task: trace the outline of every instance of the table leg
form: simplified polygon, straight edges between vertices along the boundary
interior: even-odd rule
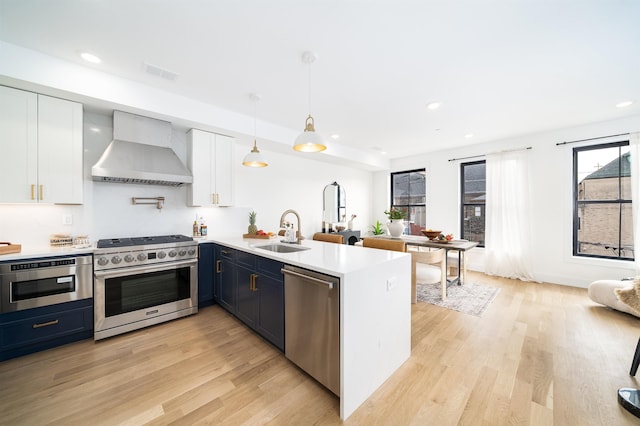
[[[460,284],[463,285],[466,281],[467,271],[466,252],[464,251],[459,251],[459,263],[462,262],[462,272]]]

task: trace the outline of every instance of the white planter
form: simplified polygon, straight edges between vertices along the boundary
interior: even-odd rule
[[[404,220],[398,219],[392,219],[390,223],[386,224],[389,232],[392,237],[400,237],[404,231],[405,227],[405,225]]]

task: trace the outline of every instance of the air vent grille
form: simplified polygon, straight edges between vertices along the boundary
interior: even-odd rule
[[[149,74],[171,81],[175,81],[179,74],[155,65],[150,64],[145,62],[143,64],[145,71]]]

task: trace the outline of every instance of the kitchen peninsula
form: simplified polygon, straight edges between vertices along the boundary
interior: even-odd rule
[[[411,259],[408,254],[339,244],[334,244],[304,239],[299,247],[306,250],[287,253],[266,250],[259,247],[273,243],[279,240],[267,240],[232,238],[210,238],[200,243],[212,243],[242,252],[339,278],[339,306],[340,378],[339,392],[340,402],[340,417],[345,420],[409,358],[411,350]]]

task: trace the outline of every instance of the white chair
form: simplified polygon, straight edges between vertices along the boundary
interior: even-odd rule
[[[446,268],[446,251],[442,249],[431,251],[422,251],[414,249],[408,250],[412,257],[412,303],[417,303],[417,292],[416,285],[418,281],[422,283],[428,284],[441,283],[441,296],[442,300],[446,300],[447,273]]]

